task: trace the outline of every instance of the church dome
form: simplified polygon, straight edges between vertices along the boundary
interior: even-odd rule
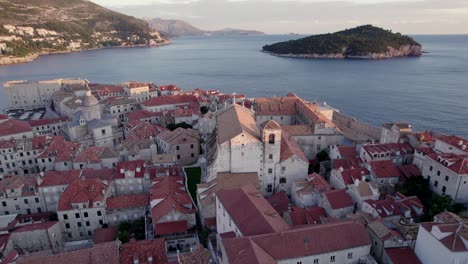
[[[99,103],[97,99],[91,94],[89,94],[83,98],[82,102],[82,106],[86,107],[98,105]]]

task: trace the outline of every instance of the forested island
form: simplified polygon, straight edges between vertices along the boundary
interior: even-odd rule
[[[286,41],[264,46],[263,51],[270,53],[274,55],[289,57],[316,58],[334,58],[338,59],[351,58],[374,59],[386,59],[395,57],[418,56],[422,55],[422,45],[417,42],[411,37],[380,28],[369,25],[365,25],[337,32],[311,36],[295,40]]]

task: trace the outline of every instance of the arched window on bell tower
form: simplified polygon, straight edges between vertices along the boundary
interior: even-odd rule
[[[269,137],[269,144],[274,144],[275,142],[275,135],[274,134],[270,134]]]

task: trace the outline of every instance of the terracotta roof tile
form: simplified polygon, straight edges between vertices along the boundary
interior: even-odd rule
[[[398,177],[400,176],[400,170],[393,164],[391,160],[380,160],[376,161],[373,161],[369,162],[370,167],[373,175],[377,178],[381,178]]]
[[[182,220],[184,221],[175,221],[160,223],[155,224],[155,234],[158,235],[180,234],[183,234],[187,232],[188,228],[188,224],[186,220]]]
[[[281,137],[281,141],[280,160],[282,161],[286,160],[292,157],[292,156],[296,156],[297,158],[302,160],[307,163],[309,163],[309,162],[306,156],[300,147],[292,138],[287,132],[283,131]]]
[[[152,263],[163,264],[168,263],[166,254],[165,239],[155,239],[152,240],[131,241],[128,243],[122,245],[120,253],[120,264],[134,264],[137,259],[139,264],[148,264]],[[149,261],[151,258],[151,262]]]
[[[385,251],[387,255],[393,263],[404,264],[420,264],[421,262],[413,251],[409,248],[386,248]]]
[[[108,242],[115,241],[118,235],[118,231],[117,227],[109,227],[107,228],[99,228],[94,230],[92,239],[94,244],[100,244]]]
[[[104,207],[104,193],[108,187],[100,180],[92,179],[85,179],[83,180],[76,180],[69,185],[65,190],[60,197],[58,205],[57,211],[65,211],[73,209],[73,203],[87,203],[89,209],[94,207],[94,202],[100,202]]]
[[[289,229],[288,225],[276,211],[258,191],[252,184],[238,188],[219,190],[216,195],[239,229],[244,236],[277,232],[280,232]]]
[[[106,199],[106,209],[109,210],[121,209],[148,206],[149,204],[149,196],[150,195],[142,193],[144,194],[133,194],[118,196],[110,197]]]
[[[222,144],[227,141],[242,133],[247,134],[255,138],[260,139],[260,131],[255,121],[253,113],[249,110],[241,106],[236,105],[231,105],[225,108],[218,113],[216,119],[217,119],[218,133],[218,143]]]
[[[0,124],[0,135],[1,137],[18,134],[21,133],[32,132],[32,128],[30,124],[26,121],[22,121],[14,119],[9,119]]]
[[[343,189],[339,190],[337,190],[326,192],[324,195],[328,201],[332,209],[335,209],[333,210],[354,206],[354,203],[351,196]]]
[[[24,257],[20,258],[17,262],[19,264],[61,264],[65,263],[82,264],[115,264],[119,263],[119,244],[115,242],[106,243],[100,244],[88,249],[59,253],[54,255],[44,256],[34,256]]]
[[[197,98],[195,96],[191,95],[167,95],[169,96],[164,96],[154,97],[142,103],[143,106],[149,107],[165,105],[185,104],[189,103],[193,103],[197,102]]]

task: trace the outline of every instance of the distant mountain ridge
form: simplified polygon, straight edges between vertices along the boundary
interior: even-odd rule
[[[392,33],[391,31],[369,25],[364,25],[358,27],[328,34],[315,35],[295,40],[286,41],[264,46],[262,50],[279,56],[310,58],[334,58],[338,59],[349,58],[376,59],[386,59],[395,57],[418,56],[422,55],[422,46],[412,38],[398,33]]]
[[[4,64],[29,61],[41,54],[109,47],[150,46],[168,44],[168,39],[150,27],[146,21],[110,10],[86,0],[0,0],[0,64]]]
[[[145,19],[153,29],[161,32],[165,35],[172,37],[190,36],[213,35],[257,35],[264,34],[263,32],[254,30],[247,30],[227,28],[225,29],[213,31],[208,31],[199,29],[187,22],[182,20],[172,19],[150,18],[145,18]]]

